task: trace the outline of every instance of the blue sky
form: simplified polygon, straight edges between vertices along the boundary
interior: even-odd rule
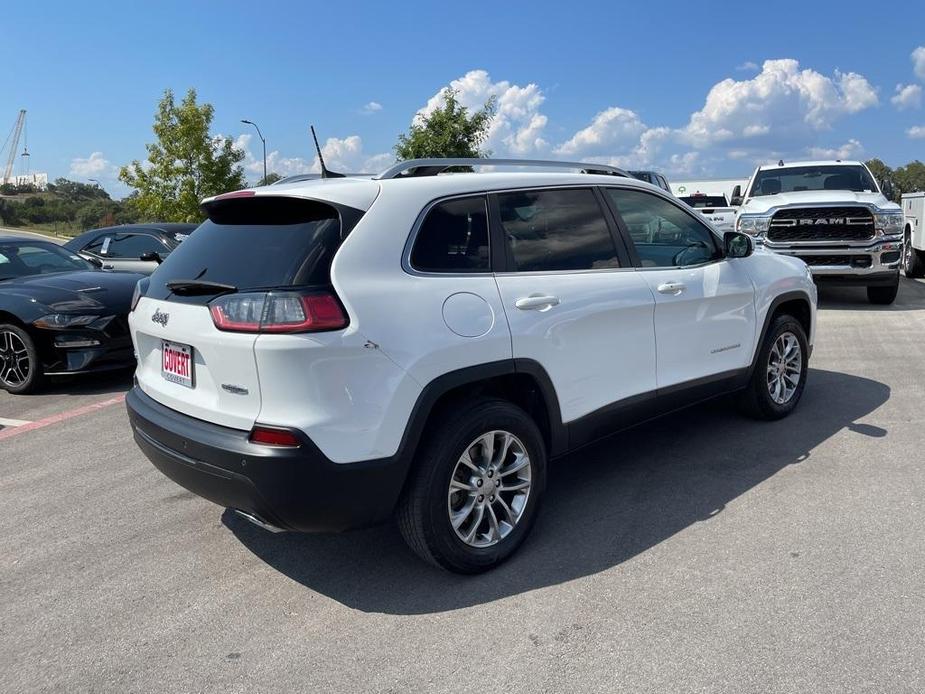
[[[925,157],[925,2],[879,11],[876,5],[848,2],[740,3],[731,11],[725,3],[519,2],[418,3],[414,2],[186,2],[149,3],[7,2],[0,17],[0,42],[7,60],[0,76],[0,137],[5,138],[19,108],[26,108],[32,169],[82,180],[97,178],[117,196],[127,192],[116,181],[117,166],[144,157],[157,100],[168,86],[180,95],[190,86],[215,107],[214,131],[234,138],[248,153],[246,168],[251,181],[260,176],[260,146],[240,118],[257,121],[267,137],[272,169],[287,174],[315,166],[307,126],[312,121],[324,143],[329,166],[354,170],[383,168],[398,133],[448,84],[458,88],[463,102],[475,106],[494,93],[501,106],[489,144],[495,155],[593,160],[661,170],[673,177],[748,175],[756,162],[783,157],[879,157],[894,166]]]

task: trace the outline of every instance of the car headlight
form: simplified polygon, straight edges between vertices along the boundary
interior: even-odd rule
[[[904,216],[901,211],[880,212],[874,215],[875,221],[875,228],[884,235],[898,235],[903,232]]]
[[[54,329],[61,329],[86,326],[97,320],[101,316],[93,315],[80,315],[56,313],[43,316],[33,322],[33,325],[39,328]]]
[[[770,222],[770,217],[762,216],[740,215],[736,222],[736,231],[754,236],[760,236],[764,234],[768,231]]]

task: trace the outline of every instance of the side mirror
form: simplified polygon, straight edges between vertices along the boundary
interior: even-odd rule
[[[730,231],[725,233],[723,238],[725,255],[728,258],[744,258],[750,256],[754,250],[754,241],[749,235],[738,232]]]
[[[91,256],[82,256],[84,259],[98,269],[103,269],[103,264],[101,260],[95,257]]]
[[[881,191],[886,198],[892,200],[894,196],[894,187],[891,180],[885,179],[880,181],[880,185]]]
[[[154,251],[149,251],[144,253],[140,256],[140,260],[146,262],[155,262],[160,265],[163,261],[163,259],[158,252]]]
[[[731,196],[729,205],[734,207],[741,206],[743,201],[742,198],[742,194],[741,185],[736,185],[733,190]]]

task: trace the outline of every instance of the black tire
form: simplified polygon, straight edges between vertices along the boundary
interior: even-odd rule
[[[808,371],[808,348],[806,335],[801,323],[791,315],[783,314],[774,318],[760,347],[750,381],[740,398],[740,405],[745,412],[754,418],[768,420],[776,420],[788,416],[797,406],[805,387]],[[779,338],[789,333],[795,337],[800,349],[801,359],[798,382],[792,395],[783,404],[774,400],[769,382],[769,366],[772,351]]]
[[[526,412],[507,401],[491,398],[472,399],[435,416],[432,430],[421,445],[407,486],[398,506],[397,517],[399,529],[411,549],[423,559],[431,564],[456,573],[473,574],[489,570],[507,559],[526,538],[535,520],[546,482],[546,451],[542,436],[536,424]],[[449,493],[451,480],[461,457],[480,436],[491,431],[509,432],[523,445],[530,460],[530,488],[520,516],[506,535],[489,547],[472,547],[458,536],[451,523]]]
[[[867,286],[867,295],[870,303],[878,305],[890,305],[895,301],[899,288],[899,273],[897,272],[894,283],[886,286]]]
[[[35,392],[42,384],[44,380],[41,364],[34,342],[27,332],[18,326],[11,324],[0,324],[0,388],[14,394],[24,394]],[[21,355],[12,353],[20,349],[20,343],[25,349],[26,362],[18,361],[16,374],[9,370],[12,359],[17,358],[21,359]]]
[[[923,252],[916,249],[912,246],[911,229],[907,229],[905,234],[903,250],[903,269],[906,277],[911,278],[920,278],[925,276],[925,260]]]

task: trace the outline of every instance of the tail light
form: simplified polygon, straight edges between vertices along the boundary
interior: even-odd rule
[[[338,330],[347,326],[348,318],[335,295],[330,292],[272,292],[253,292],[225,295],[210,302],[209,309],[216,328],[222,331],[256,333],[294,333]]]
[[[286,447],[299,447],[301,443],[298,437],[290,431],[258,426],[254,427],[250,434],[249,439],[252,443],[267,445]]]

